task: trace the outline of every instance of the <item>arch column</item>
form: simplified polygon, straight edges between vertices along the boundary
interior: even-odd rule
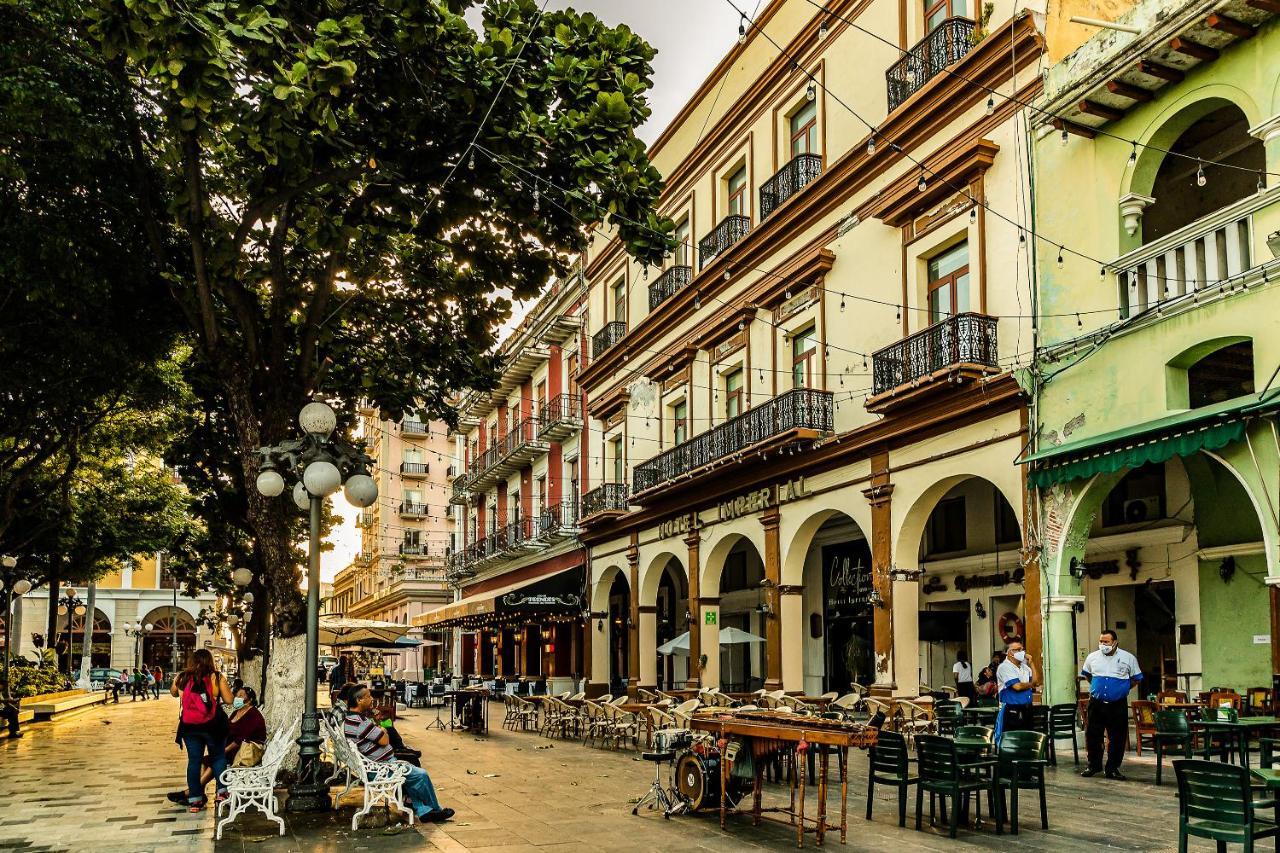
[[[627,632],[628,646],[628,678],[627,685],[628,695],[635,697],[639,681],[640,661],[640,646],[639,641],[640,623],[639,600],[639,569],[638,534],[633,533],[627,553],[629,584],[629,597],[630,609]]]
[[[892,497],[893,485],[889,480],[887,451],[873,455],[871,462],[872,471],[871,486],[862,492],[871,507],[871,545],[873,589],[880,599],[877,607],[873,608],[873,626],[875,678],[874,690],[882,694],[892,694],[896,688],[894,661],[894,585],[889,575],[893,560],[892,547]]]
[[[598,696],[607,693],[610,667],[610,638],[612,629],[607,611],[592,611],[585,630],[590,637],[586,642],[589,648],[590,669],[587,690],[588,696]]]
[[[657,683],[657,607],[652,604],[638,607],[638,630],[639,652],[638,686],[655,690]]]
[[[1254,127],[1250,128],[1248,132],[1253,136],[1263,141],[1266,157],[1265,161],[1268,174],[1265,177],[1267,187],[1273,187],[1280,184],[1280,177],[1273,173],[1280,171],[1280,113]]]
[[[774,621],[780,622],[780,632],[793,638],[782,650],[781,669],[781,687],[788,692],[804,692],[804,658],[806,627],[804,623],[803,600],[804,587],[800,585],[778,586],[779,596],[778,615]]]
[[[701,639],[701,618],[699,598],[700,572],[700,533],[695,527],[684,540],[688,548],[687,577],[688,598],[687,611],[690,616],[688,628],[690,654],[686,686],[693,689],[702,685],[700,659],[702,646]]]
[[[699,598],[696,631],[701,634],[701,655],[705,655],[706,663],[702,670],[700,682],[702,687],[720,687],[720,653],[719,630],[720,601],[718,597]]]
[[[781,566],[779,529],[780,511],[778,505],[772,504],[761,515],[764,537],[764,581],[767,593],[770,588],[777,589],[780,585]],[[781,649],[782,621],[780,611],[765,616],[766,662],[765,689],[771,691],[781,689],[783,682],[781,664],[782,653]]]

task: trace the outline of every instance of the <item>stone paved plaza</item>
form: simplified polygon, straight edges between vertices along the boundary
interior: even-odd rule
[[[21,741],[0,740],[0,849],[55,851],[137,851],[194,849],[228,851],[298,851],[436,849],[448,851],[628,851],[792,849],[795,837],[783,827],[752,828],[745,818],[732,818],[724,834],[712,815],[663,819],[655,813],[630,814],[631,800],[647,788],[653,769],[625,752],[614,753],[496,728],[489,737],[424,730],[435,712],[409,711],[398,725],[406,740],[422,750],[443,804],[457,809],[455,820],[442,826],[369,828],[351,832],[349,805],[336,816],[288,816],[289,834],[277,837],[274,825],[256,817],[241,818],[214,847],[212,812],[192,815],[167,803],[163,793],[181,785],[184,758],[172,741],[177,702],[166,696],[159,701],[101,707],[56,723],[30,726]],[[895,794],[877,795],[875,820],[864,821],[866,756],[858,752],[851,760],[848,850],[873,851],[930,850],[1170,850],[1176,847],[1176,801],[1170,776],[1161,790],[1152,786],[1154,764],[1130,756],[1125,767],[1132,780],[1124,783],[1079,779],[1070,761],[1050,775],[1050,831],[1040,830],[1034,807],[1025,808],[1022,834],[997,838],[989,831],[965,831],[953,842],[934,829],[919,833],[910,828],[897,828]],[[838,834],[828,834],[828,847],[839,848]],[[838,809],[837,792],[832,792],[831,807]],[[502,714],[494,704],[495,724]]]

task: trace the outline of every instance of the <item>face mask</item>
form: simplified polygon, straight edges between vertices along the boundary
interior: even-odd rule
[[[1023,650],[1019,650],[1013,653],[1014,658],[1020,663],[1025,662],[1026,658],[1026,652]]]
[[[1115,648],[1114,646],[1107,644],[1103,643],[1099,645],[1099,651],[1106,655],[1110,655],[1114,652]]]
[[[239,710],[243,707],[245,703],[245,699],[241,697],[236,697],[233,699],[232,706],[233,710]]]

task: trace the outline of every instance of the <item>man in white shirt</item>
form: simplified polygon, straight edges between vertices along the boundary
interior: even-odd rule
[[[1115,631],[1106,628],[1099,636],[1099,647],[1086,657],[1080,677],[1090,679],[1090,695],[1085,736],[1089,767],[1080,774],[1085,777],[1092,777],[1103,771],[1102,755],[1104,732],[1108,743],[1105,768],[1105,778],[1120,780],[1125,778],[1120,772],[1120,766],[1126,746],[1128,727],[1127,695],[1144,677],[1136,658],[1128,652],[1118,648],[1118,640]]]
[[[953,679],[959,696],[967,697],[972,704],[976,697],[973,668],[966,651],[962,649],[957,652],[957,661],[953,667]]]
[[[1006,659],[999,665],[996,675],[999,688],[1000,710],[997,719],[995,738],[998,743],[1005,731],[1024,730],[1031,728],[1029,708],[1032,703],[1036,684],[1035,674],[1027,660],[1027,655],[1021,641],[1013,640],[1007,647]]]

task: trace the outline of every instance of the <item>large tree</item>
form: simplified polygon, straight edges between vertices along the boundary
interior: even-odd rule
[[[670,224],[651,210],[662,183],[633,129],[646,118],[653,50],[625,26],[609,27],[590,14],[541,12],[533,0],[491,0],[483,5],[481,33],[461,17],[474,3],[449,0],[85,0],[87,25],[52,34],[71,53],[108,70],[126,122],[137,184],[130,201],[150,242],[154,263],[166,265],[174,303],[217,390],[217,401],[245,483],[254,482],[257,447],[291,436],[297,411],[310,396],[323,393],[348,410],[364,397],[391,415],[453,418],[447,399],[463,387],[484,387],[494,382],[493,335],[511,308],[496,292],[531,298],[587,244],[586,220],[616,227],[636,257],[656,262],[668,248]],[[289,500],[268,500],[247,488],[244,507],[278,639],[304,631],[299,568],[292,547],[298,520]],[[296,673],[300,643],[278,644],[273,670]]]

